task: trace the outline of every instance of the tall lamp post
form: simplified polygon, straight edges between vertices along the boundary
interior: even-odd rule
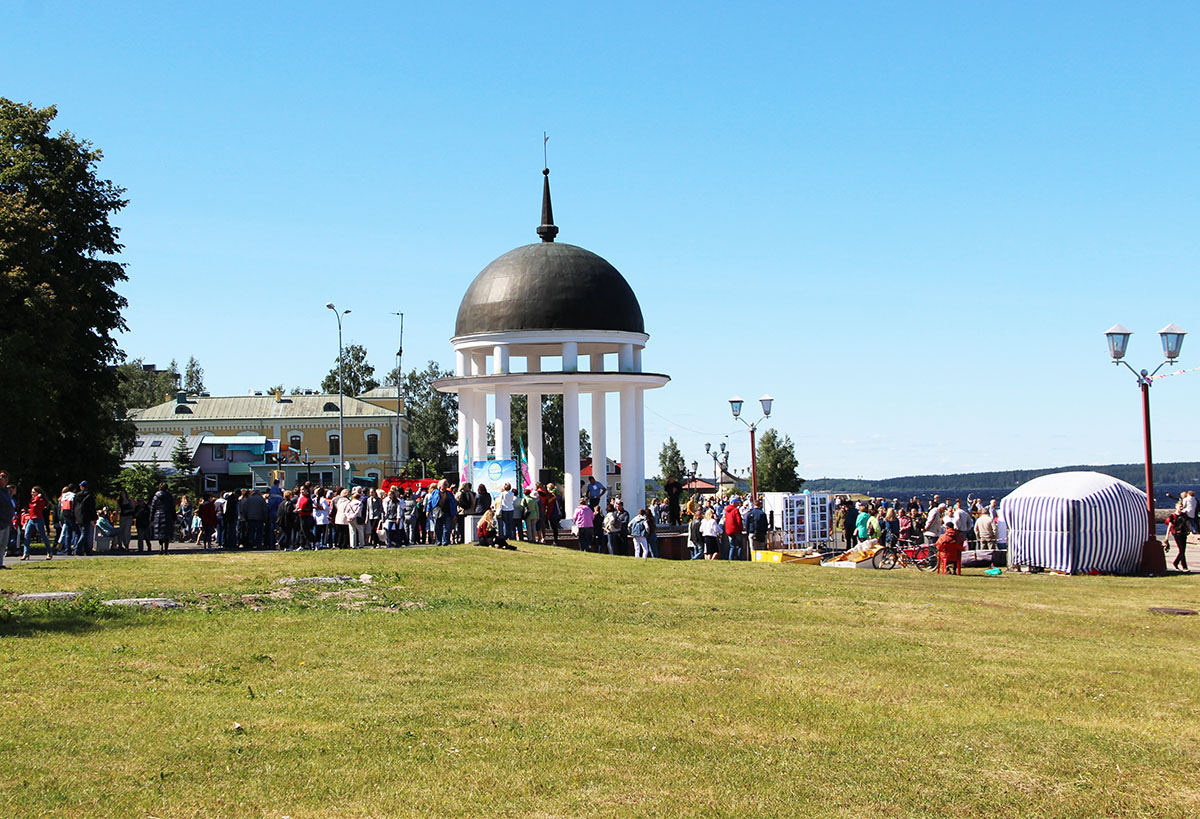
[[[1134,374],[1142,393],[1146,485],[1148,520],[1148,537],[1143,547],[1141,567],[1144,574],[1166,574],[1165,554],[1156,537],[1157,524],[1154,495],[1149,394],[1152,378],[1165,365],[1173,362],[1179,357],[1186,332],[1172,322],[1159,331],[1165,359],[1152,373],[1144,369],[1136,372],[1124,359],[1130,337],[1132,332],[1118,323],[1105,332],[1111,358],[1115,364],[1123,364]]]
[[[751,504],[755,503],[757,499],[757,478],[756,445],[755,437],[758,424],[771,416],[773,401],[771,396],[764,394],[759,400],[764,416],[753,423],[747,422],[741,415],[744,401],[739,396],[735,396],[729,400],[733,417],[748,427],[750,434],[751,464]]]
[[[401,424],[402,387],[404,381],[402,370],[404,312],[393,312],[392,314],[399,317],[400,321],[399,336],[399,345],[396,357],[396,371],[397,375],[396,386],[397,399],[396,418],[396,427],[393,439],[394,449],[396,455],[394,469],[397,476],[401,475],[401,451],[400,446]]]
[[[344,486],[344,466],[345,462],[344,455],[344,397],[343,374],[343,347],[342,316],[351,312],[349,309],[339,312],[333,303],[327,303],[326,307],[334,312],[337,319],[339,339],[338,369],[339,387],[339,443],[338,448],[339,466],[339,485]]]
[[[705,452],[711,456],[714,462],[714,494],[719,496],[721,483],[720,478],[720,472],[722,468],[727,470],[728,466],[728,453],[726,450],[726,445],[723,441],[719,446],[719,453],[713,452],[711,443],[705,443]]]

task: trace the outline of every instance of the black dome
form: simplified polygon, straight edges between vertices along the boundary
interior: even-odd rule
[[[603,258],[580,247],[551,241],[545,241],[514,249],[493,261],[478,274],[467,289],[459,308],[455,336],[522,330],[602,330],[645,333],[642,313],[635,295],[623,276]]]

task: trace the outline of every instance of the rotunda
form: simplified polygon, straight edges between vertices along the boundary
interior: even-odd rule
[[[559,231],[553,220],[548,169],[544,169],[542,223],[537,229],[540,242],[516,248],[489,263],[470,284],[459,307],[452,344],[456,355],[455,376],[434,383],[438,391],[458,393],[458,459],[484,460],[487,452],[488,396],[493,396],[495,459],[511,458],[511,395],[528,396],[528,461],[533,481],[543,465],[541,396],[563,394],[564,515],[569,520],[578,504],[580,491],[580,395],[590,395],[592,460],[602,471],[610,453],[607,425],[608,394],[617,393],[620,412],[619,446],[623,495],[627,511],[633,516],[645,503],[644,391],[664,386],[670,380],[667,375],[642,371],[642,352],[648,339],[639,302],[627,281],[610,263],[586,249],[554,241]]]

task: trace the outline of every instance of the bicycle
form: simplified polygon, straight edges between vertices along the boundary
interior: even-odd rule
[[[872,557],[872,566],[877,569],[892,569],[896,567],[916,566],[920,571],[927,572],[935,571],[938,566],[938,555],[936,549],[930,544],[906,544],[888,545],[880,548]]]

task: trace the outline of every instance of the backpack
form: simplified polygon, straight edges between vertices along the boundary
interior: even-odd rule
[[[639,516],[632,522],[630,530],[631,535],[635,537],[646,537],[647,533],[647,528],[645,519]]]

